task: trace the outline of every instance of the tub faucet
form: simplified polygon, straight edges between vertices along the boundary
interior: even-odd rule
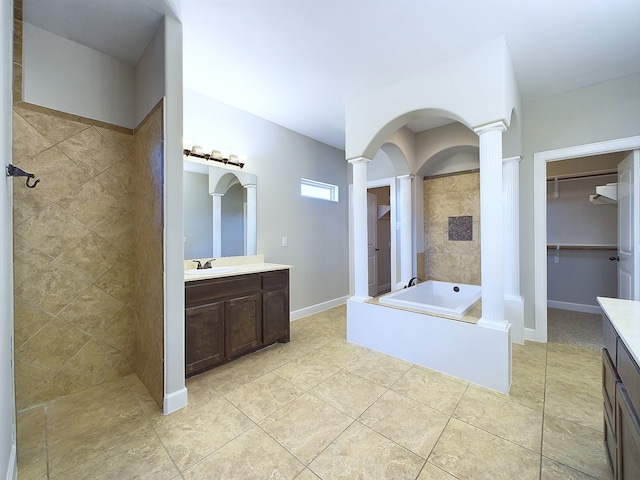
[[[417,277],[412,277],[404,288],[407,288],[413,286],[422,281],[422,280]]]

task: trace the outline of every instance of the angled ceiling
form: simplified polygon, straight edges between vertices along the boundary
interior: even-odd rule
[[[455,0],[323,0],[314,2],[289,0],[24,0],[24,20],[34,25],[135,65],[164,14],[174,14],[184,25],[184,86],[333,146],[344,149],[344,118],[346,102],[498,36],[505,36],[523,100],[536,99],[640,71],[640,3],[636,0],[538,0],[534,2]],[[409,125],[415,131],[430,128],[429,124]]]

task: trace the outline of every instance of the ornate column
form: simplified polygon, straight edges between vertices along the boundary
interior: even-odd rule
[[[352,199],[353,207],[352,211],[353,215],[353,251],[354,273],[354,297],[360,299],[365,299],[370,298],[368,294],[368,273],[367,250],[367,165],[371,160],[363,157],[359,157],[348,161],[353,166],[353,180]]]
[[[412,230],[412,222],[413,218],[412,211],[412,181],[415,175],[404,175],[398,177],[399,189],[399,213],[400,235],[400,283],[406,285],[413,276],[413,253]]]
[[[247,184],[243,186],[246,190],[247,200],[247,208],[245,222],[246,244],[245,255],[257,255],[257,188],[256,184]]]
[[[506,130],[505,124],[501,121],[473,129],[479,136],[480,178],[481,212],[481,272],[482,294],[482,316],[477,324],[493,328],[504,329],[508,326],[504,316],[504,280],[503,261],[504,257],[503,218],[502,179],[503,175],[502,156],[502,132]]]
[[[520,264],[519,235],[519,165],[521,157],[517,156],[503,159],[504,236],[504,284],[505,306],[505,319],[512,324],[512,341],[518,343],[524,343],[524,308],[520,290]]]
[[[221,206],[223,194],[211,193],[213,205],[213,211],[212,215],[213,219],[212,237],[213,249],[212,257],[217,258],[221,257],[222,232],[221,221],[222,219]]]

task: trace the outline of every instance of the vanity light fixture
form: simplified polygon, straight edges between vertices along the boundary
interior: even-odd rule
[[[211,149],[203,146],[195,145],[190,141],[185,139],[183,142],[183,154],[188,157],[190,156],[204,159],[210,161],[214,161],[243,168],[245,163],[246,157],[245,155],[240,155],[232,154],[228,151]]]

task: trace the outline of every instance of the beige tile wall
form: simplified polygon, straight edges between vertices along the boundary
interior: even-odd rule
[[[35,189],[26,188],[22,179],[14,179],[14,249],[16,398],[18,410],[127,375],[133,371],[134,345],[134,317],[132,300],[133,230],[132,206],[134,185],[131,177],[133,144],[132,132],[116,127],[110,127],[58,112],[19,102],[13,108],[13,164],[42,179]]]
[[[424,278],[442,281],[481,285],[480,268],[480,199],[479,172],[468,172],[424,179],[424,215],[425,263]],[[453,216],[473,216],[473,241],[448,241],[448,217]]]
[[[134,199],[135,223],[135,279],[134,294],[136,309],[136,328],[135,357],[136,373],[145,385],[158,405],[162,407],[164,392],[164,292],[163,269],[163,232],[164,228],[163,211],[164,157],[163,149],[164,145],[163,105],[162,100],[135,130],[134,137],[134,167],[135,175],[138,180]]]

